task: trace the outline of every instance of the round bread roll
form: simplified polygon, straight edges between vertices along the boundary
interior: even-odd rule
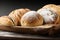
[[[13,20],[15,25],[20,25],[20,22],[19,22],[21,18],[26,12],[30,11],[30,9],[25,8],[25,9],[21,8],[22,9],[17,9],[13,11],[9,14],[9,17]]]
[[[14,26],[14,24],[12,20],[7,16],[1,16],[0,19],[0,25],[7,26]]]
[[[35,11],[30,11],[28,12],[22,16],[21,21],[21,25],[24,26],[39,26],[43,24],[43,17],[40,15]]]
[[[60,7],[57,7],[57,6],[53,4],[48,4],[50,5],[47,5],[37,11],[37,13],[38,13],[44,18],[44,22],[48,24],[52,24],[51,23],[55,24],[59,24],[60,22],[60,13],[59,15],[60,12],[58,8]]]

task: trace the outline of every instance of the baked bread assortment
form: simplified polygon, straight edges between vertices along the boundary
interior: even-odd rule
[[[23,8],[14,10],[11,12],[10,13],[8,16],[1,16],[0,19],[0,25],[6,26],[10,26],[8,27],[10,31],[11,27],[13,29],[12,32],[13,30],[25,33],[29,33],[36,34],[36,33],[41,34],[45,34],[52,35],[56,33],[59,33],[60,31],[59,32],[60,28],[60,6],[58,5],[53,4],[49,4],[44,6],[43,7],[36,11],[28,9],[29,8]],[[8,29],[6,28],[2,29],[2,27],[0,27],[0,29],[5,30],[3,29]],[[59,26],[58,27],[55,25],[59,24]],[[46,25],[46,26],[45,27],[45,25]],[[54,25],[56,26],[53,26]],[[14,28],[14,26],[15,26],[15,27]]]

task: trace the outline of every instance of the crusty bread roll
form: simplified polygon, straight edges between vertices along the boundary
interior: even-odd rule
[[[43,15],[44,21],[45,23],[49,24],[53,23],[54,24],[59,24],[60,22],[60,9],[57,5],[51,4],[47,5],[46,5],[37,11],[42,17]]]
[[[21,8],[22,9],[17,9],[13,11],[9,14],[9,17],[13,20],[15,25],[20,25],[20,22],[19,22],[21,18],[26,12],[30,11],[30,9],[25,8],[25,9]]]
[[[0,25],[7,26],[14,26],[14,24],[12,20],[7,16],[1,16],[0,19]]]
[[[22,16],[21,21],[21,25],[24,26],[39,26],[43,24],[43,19],[41,15],[40,15],[35,11],[30,11],[28,12]]]

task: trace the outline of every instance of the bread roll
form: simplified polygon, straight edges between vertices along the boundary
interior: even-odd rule
[[[25,9],[21,8],[22,9],[17,9],[13,11],[9,14],[9,17],[13,20],[15,25],[20,25],[20,22],[19,22],[21,18],[26,12],[30,11],[30,9],[25,8]]]
[[[0,19],[0,25],[7,26],[14,26],[14,24],[12,20],[7,16],[1,16]]]
[[[50,24],[59,24],[60,22],[60,13],[59,15],[60,11],[59,9],[60,9],[58,6],[57,6],[53,4],[48,4],[50,5],[47,5],[37,11],[42,17],[43,15],[44,21],[45,23]]]
[[[21,21],[21,25],[24,26],[39,26],[43,24],[43,19],[41,15],[40,15],[35,11],[30,11],[28,12],[22,16]]]

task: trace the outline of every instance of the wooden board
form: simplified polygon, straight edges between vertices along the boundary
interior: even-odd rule
[[[19,34],[11,32],[1,31],[0,32],[0,39],[20,39],[18,40],[22,39],[26,39],[35,40],[41,40],[39,39],[44,40],[42,39],[49,40],[53,40],[51,39],[58,40],[59,39],[60,40],[60,37],[46,37],[42,36],[34,35],[23,34]]]
[[[60,32],[60,24],[54,25],[55,24],[51,25],[45,25],[33,27],[25,26],[0,26],[0,30],[12,32],[24,34],[29,34],[34,35],[38,35],[51,36],[55,36],[57,33],[59,36]]]

